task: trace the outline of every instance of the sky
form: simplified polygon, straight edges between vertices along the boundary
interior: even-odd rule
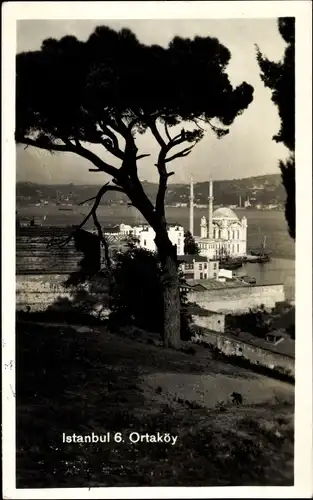
[[[59,38],[68,34],[74,35],[81,40],[87,39],[97,25],[106,25],[115,29],[130,28],[143,43],[167,46],[170,40],[177,35],[192,38],[197,35],[217,37],[230,51],[232,55],[227,71],[232,84],[236,86],[245,81],[254,87],[254,100],[243,114],[236,119],[226,137],[218,140],[209,128],[203,139],[195,147],[188,157],[175,160],[170,165],[170,169],[175,171],[175,175],[169,178],[172,183],[188,183],[191,175],[195,182],[206,181],[211,175],[214,180],[240,178],[268,174],[279,173],[278,161],[287,157],[288,151],[284,146],[273,141],[272,137],[279,131],[280,123],[277,109],[271,101],[271,92],[265,88],[260,78],[256,57],[255,44],[259,46],[262,53],[272,60],[279,61],[283,56],[285,44],[278,31],[276,19],[260,19],[144,20],[98,20],[28,20],[18,21],[17,34],[17,52],[39,49],[43,40],[50,37]],[[31,147],[17,146],[17,181],[26,181],[51,184],[56,183],[94,184],[103,183],[106,179],[103,173],[92,173],[87,170],[93,167],[89,162],[72,153],[57,153],[53,154]],[[155,163],[158,147],[152,135],[147,133],[136,140],[139,152],[152,154],[139,162],[139,175],[141,179],[156,182],[158,178]],[[93,150],[103,156],[103,148]],[[111,163],[118,166],[116,161]]]

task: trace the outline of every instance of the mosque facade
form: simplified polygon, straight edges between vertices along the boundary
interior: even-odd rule
[[[213,182],[211,179],[209,183],[208,213],[208,217],[202,216],[200,226],[200,236],[194,235],[194,204],[193,183],[191,180],[190,193],[190,230],[200,250],[200,255],[212,259],[219,259],[225,257],[229,257],[233,258],[246,256],[247,252],[247,221],[246,217],[238,218],[234,211],[226,207],[219,208],[213,212],[213,204],[214,200],[213,193]]]

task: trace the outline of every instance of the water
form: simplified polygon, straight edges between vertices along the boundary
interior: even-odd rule
[[[288,233],[287,225],[283,211],[235,210],[239,218],[245,216],[248,221],[248,250],[259,249],[263,235],[266,235],[267,251],[272,255],[272,261],[265,264],[254,264],[248,263],[241,269],[236,274],[247,274],[256,278],[258,284],[284,283],[285,287],[286,298],[294,301],[295,293],[295,245]],[[26,207],[19,210],[21,216],[33,216],[44,225],[59,226],[65,226],[79,223],[91,208],[84,207],[73,207],[73,211],[61,211],[55,206],[49,207]],[[100,206],[97,213],[102,226],[121,223],[136,224],[144,223],[144,219],[138,211],[132,207],[123,206]],[[168,222],[181,224],[187,229],[189,225],[189,212],[188,208],[167,207],[166,212]],[[207,216],[207,210],[194,208],[194,226],[196,235],[200,235],[200,220],[203,215]],[[92,221],[90,221],[85,228],[92,228]],[[42,220],[45,214],[47,219]]]

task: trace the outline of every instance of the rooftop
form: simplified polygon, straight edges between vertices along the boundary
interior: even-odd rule
[[[216,315],[217,316],[221,316],[221,313],[219,313],[215,311],[211,311],[204,308],[195,303],[191,303],[188,307],[188,312],[192,315],[203,316],[212,316]]]
[[[108,227],[102,227],[102,230],[104,234],[109,234],[114,233],[112,234],[119,233],[120,231],[119,226],[112,226]]]
[[[229,333],[223,334],[224,336],[228,337],[233,340],[240,340],[248,344],[252,345],[283,355],[290,357],[295,357],[295,341],[288,337],[284,337],[284,339],[280,342],[275,345],[269,342],[264,339],[257,337],[248,332],[241,332],[237,335],[233,335]]]
[[[202,287],[204,292],[206,290],[219,289],[234,288],[251,287],[252,285],[243,282],[238,280],[227,281],[225,282],[220,282],[214,279],[207,279],[209,280],[201,279],[189,279],[188,278],[187,283],[191,288],[198,287],[196,288]]]
[[[198,255],[187,254],[185,255],[179,255],[177,256],[177,260],[181,262],[192,263],[193,261],[200,262],[206,262],[208,261],[207,257],[202,256]]]
[[[45,237],[49,236],[52,237],[53,235],[62,236],[68,236],[73,232],[74,226],[61,227],[57,226],[31,226],[29,227],[21,227],[18,229],[17,236],[24,237]]]
[[[210,329],[210,333],[214,333],[216,336],[220,336],[231,340],[239,342],[240,341],[245,343],[251,345],[279,354],[293,358],[295,358],[295,341],[288,336],[283,335],[283,339],[275,345],[274,343],[269,342],[265,339],[257,337],[252,334],[248,332],[241,332],[235,335],[231,333],[227,332],[221,333],[211,330]],[[211,316],[215,314],[219,314],[196,306],[192,305],[187,310],[192,314],[200,316]],[[271,332],[271,334],[275,336],[276,332]]]

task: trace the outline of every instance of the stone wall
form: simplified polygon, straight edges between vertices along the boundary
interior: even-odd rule
[[[284,285],[280,284],[275,285],[256,285],[240,287],[222,288],[207,290],[196,291],[192,290],[188,293],[188,300],[197,304],[205,309],[226,314],[231,313],[242,313],[249,312],[250,308],[260,307],[263,304],[267,308],[273,308],[277,302],[285,301]]]
[[[16,274],[38,274],[51,273],[56,274],[65,273],[69,274],[78,269],[78,264],[83,257],[83,253],[77,251],[73,240],[69,241],[65,246],[47,246],[52,240],[52,238],[65,240],[72,233],[72,228],[54,228],[35,227],[31,228],[20,228],[16,238]]]
[[[225,315],[221,313],[217,313],[212,311],[207,311],[207,314],[192,314],[192,319],[194,324],[201,327],[218,332],[223,333],[225,330]]]
[[[252,363],[261,365],[271,369],[275,369],[283,373],[288,372],[291,376],[295,376],[295,361],[293,357],[274,352],[269,349],[262,348],[245,342],[240,339],[234,339],[220,333],[206,332],[194,337],[194,341],[197,342],[200,340],[206,343],[211,344],[217,348],[226,355],[230,356],[231,355],[241,356],[248,360]]]
[[[44,311],[50,306],[59,307],[64,306],[67,301],[79,303],[79,295],[63,285],[68,276],[65,274],[37,274],[33,275],[29,274],[19,275],[16,276],[16,310],[23,310],[33,312]],[[89,285],[83,288],[88,294],[90,300],[95,302],[95,308],[97,302],[104,306],[108,300],[108,290],[103,281],[99,282],[93,279]],[[109,312],[105,308],[106,313]]]

